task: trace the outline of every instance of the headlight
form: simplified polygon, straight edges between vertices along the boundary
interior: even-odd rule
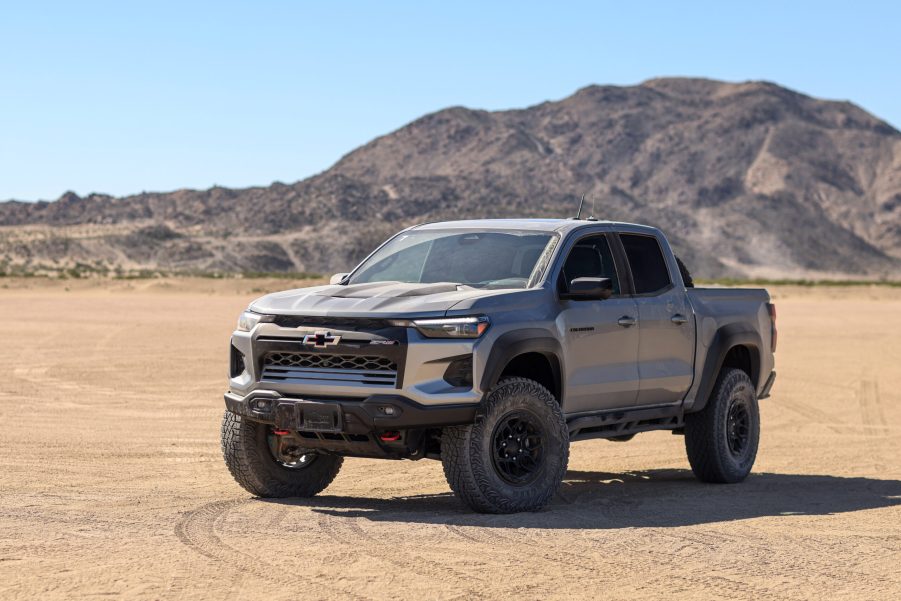
[[[272,322],[274,317],[270,315],[259,314],[251,311],[245,311],[240,316],[238,320],[237,327],[237,331],[250,332],[258,323],[265,322]]]
[[[488,328],[490,322],[486,316],[474,317],[446,318],[413,320],[413,324],[424,336],[432,338],[479,338]]]

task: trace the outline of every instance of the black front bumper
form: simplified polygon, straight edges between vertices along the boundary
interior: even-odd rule
[[[342,432],[363,434],[375,431],[438,427],[468,424],[474,421],[478,404],[456,404],[432,406],[423,405],[399,395],[375,395],[362,399],[302,399],[283,397],[271,391],[254,391],[244,397],[231,393],[225,393],[225,403],[229,411],[255,421],[271,424],[278,428],[289,430],[304,430],[303,412],[306,405],[327,403],[340,406],[343,418]]]
[[[302,439],[305,447],[347,455],[393,457],[415,457],[426,429],[474,423],[479,404],[458,404],[426,406],[399,395],[375,395],[362,399],[349,399],[317,398],[303,399],[284,397],[273,391],[258,390],[243,396],[227,392],[224,397],[227,410],[253,421],[269,424],[277,429],[289,431]],[[312,428],[309,414],[314,411],[319,412],[324,408],[333,411],[337,418],[330,424],[317,423]]]

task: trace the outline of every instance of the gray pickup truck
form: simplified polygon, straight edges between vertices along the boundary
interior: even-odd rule
[[[333,276],[331,284],[276,293],[255,300],[241,316],[231,340],[229,385],[221,433],[224,459],[235,480],[249,492],[262,497],[313,496],[327,487],[337,474],[345,456],[441,460],[448,483],[456,495],[476,511],[502,513],[539,509],[549,501],[565,477],[570,442],[596,438],[624,441],[643,431],[667,430],[684,435],[688,458],[695,475],[704,482],[739,482],[749,474],[756,456],[760,428],[757,399],[767,397],[774,380],[775,309],[764,289],[697,289],[660,230],[642,225],[579,219],[563,220],[487,220],[434,223],[408,228],[384,243],[350,273]]]

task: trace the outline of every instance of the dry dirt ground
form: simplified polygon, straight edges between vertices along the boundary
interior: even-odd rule
[[[232,482],[218,451],[228,336],[239,311],[262,289],[276,289],[288,282],[211,281],[61,282],[0,279],[0,367],[0,599],[138,598],[143,599],[387,599],[552,598],[899,599],[901,591],[901,290],[884,288],[775,289],[779,315],[778,379],[772,397],[762,403],[763,431],[756,470],[743,485],[700,485],[689,472],[681,438],[665,433],[644,434],[627,444],[596,441],[575,444],[566,483],[549,508],[534,514],[491,516],[469,513],[450,494],[437,461],[397,462],[350,459],[331,487],[316,499],[273,502],[253,498]]]

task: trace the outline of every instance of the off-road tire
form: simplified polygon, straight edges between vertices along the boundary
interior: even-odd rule
[[[556,399],[546,388],[529,379],[519,377],[502,380],[487,397],[483,411],[473,424],[444,428],[441,441],[441,456],[446,479],[454,493],[475,511],[486,513],[509,513],[538,510],[546,504],[557,491],[567,470],[569,451],[569,436],[564,416]],[[534,472],[533,480],[525,484],[512,484],[505,479],[493,458],[496,430],[517,415],[533,420],[541,429],[541,460]]]
[[[308,466],[301,468],[291,468],[278,464],[270,451],[267,439],[270,427],[265,424],[248,420],[227,410],[223,418],[221,430],[221,445],[224,458],[230,472],[239,485],[254,495],[266,498],[311,497],[324,490],[335,478],[343,462],[343,457],[323,454],[317,454]]]
[[[725,367],[719,375],[708,403],[702,411],[685,415],[685,444],[690,465],[696,477],[703,482],[716,483],[735,483],[744,480],[751,470],[755,460],[758,447],[760,428],[759,409],[754,387],[749,377],[743,370]],[[730,447],[729,419],[731,409],[738,404],[745,407],[747,420],[747,433],[745,442],[739,453]]]

